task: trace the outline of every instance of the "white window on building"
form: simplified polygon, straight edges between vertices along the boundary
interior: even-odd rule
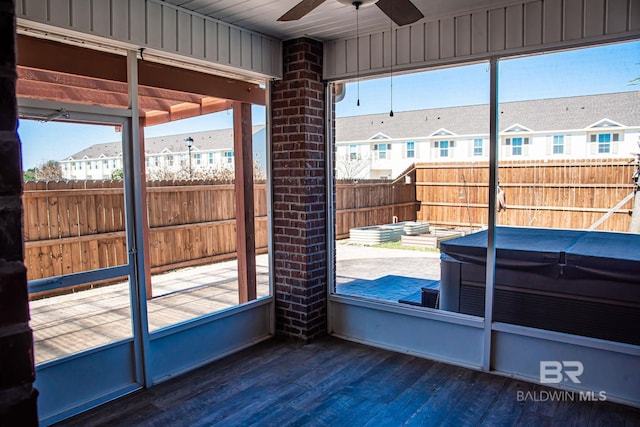
[[[564,137],[564,135],[554,135],[553,138],[553,154],[564,154],[565,150]]]
[[[409,158],[415,158],[415,142],[413,141],[408,141],[406,144],[406,157]]]
[[[516,156],[521,155],[523,154],[522,150],[523,142],[523,138],[521,137],[511,138],[512,155]]]
[[[483,156],[483,139],[481,138],[475,138],[473,141],[473,156]]]
[[[108,160],[104,159],[106,160],[103,160],[103,164],[104,168],[108,169],[109,168],[109,164]]]
[[[437,156],[443,158],[448,157],[452,154],[450,149],[452,149],[456,146],[454,141],[446,140],[441,140],[439,141],[434,141],[434,147],[437,151]]]
[[[159,157],[157,156],[155,156],[153,157],[154,161],[154,166],[158,167],[159,165]]]
[[[195,163],[198,165],[202,164],[201,163],[201,153],[196,153],[195,155],[194,153]]]
[[[233,153],[232,151],[228,151],[224,153],[224,156],[226,160],[226,163],[233,163]]]
[[[602,154],[617,154],[617,144],[620,140],[620,133],[599,133],[590,135],[591,151],[594,155],[595,153]]]
[[[112,168],[116,168],[116,159],[112,159]]]
[[[208,162],[209,164],[213,164],[214,160],[214,156],[213,152],[209,152],[208,155]]]
[[[78,162],[79,170],[82,170],[83,168],[83,162]]]
[[[73,170],[77,170],[77,166],[75,162],[73,162],[72,161],[71,166]]]
[[[388,158],[387,155],[387,151],[391,149],[391,144],[374,144],[373,149],[376,154],[376,158],[379,160],[385,160]]]
[[[506,138],[505,143],[506,145],[511,147],[510,154],[513,156],[521,156],[527,154],[524,146],[530,144],[530,139],[527,137],[514,137],[512,138]]]
[[[68,167],[67,163],[64,163],[63,166],[63,170],[66,171],[67,171],[67,165]]]
[[[355,144],[351,144],[349,147],[349,160],[357,160],[357,145]]]
[[[174,157],[173,155],[169,155],[168,157],[167,155],[167,158],[169,166],[173,166],[174,164]]]
[[[449,155],[449,141],[443,140],[444,141],[439,141],[439,156],[442,157],[448,157]]]

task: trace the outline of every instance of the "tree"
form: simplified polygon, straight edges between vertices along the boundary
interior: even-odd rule
[[[23,176],[24,181],[32,181],[36,180],[36,173],[37,169],[34,167],[24,171]]]
[[[39,168],[38,177],[40,179],[48,180],[61,179],[63,178],[62,168],[59,162],[54,160],[50,160],[45,163]]]
[[[58,180],[63,179],[63,175],[61,166],[59,162],[54,160],[50,160],[43,163],[37,167],[31,168],[24,172],[23,176],[25,180]]]
[[[227,164],[208,165],[204,166],[200,165],[193,167],[190,174],[187,160],[181,160],[178,167],[171,166],[164,164],[157,166],[148,167],[146,172],[148,181],[182,181],[191,180],[221,181],[230,182],[235,179],[235,175],[233,163]],[[253,168],[254,181],[264,181],[266,177],[263,166],[258,161],[254,161]]]
[[[352,158],[351,153],[347,153],[346,155],[337,155],[336,160],[336,179],[365,179],[369,177],[369,171],[370,164],[368,156],[362,157],[358,155],[356,158]]]
[[[115,181],[117,180],[120,181],[124,179],[124,172],[122,168],[120,168],[112,171],[111,175],[111,179]]]

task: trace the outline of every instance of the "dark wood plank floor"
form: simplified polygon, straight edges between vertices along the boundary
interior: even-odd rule
[[[552,402],[518,401],[518,392],[539,392],[551,390],[533,384],[373,348],[329,337],[307,345],[279,340],[271,340],[150,389],[138,392],[62,423],[66,426],[271,426],[396,426],[400,425],[433,426],[439,425],[468,426],[556,425],[561,426],[640,426],[640,410],[608,402],[556,401]]]

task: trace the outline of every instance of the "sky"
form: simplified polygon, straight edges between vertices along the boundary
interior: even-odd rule
[[[640,77],[640,41],[636,41],[591,48],[503,60],[499,62],[499,102],[640,90],[640,84],[631,84],[632,80]],[[341,117],[412,110],[420,109],[489,103],[489,70],[488,63],[475,64],[402,75],[365,80],[348,84],[345,98],[336,105],[336,116]],[[20,120],[19,133],[23,146],[23,166],[25,170],[42,164],[48,160],[61,160],[93,144],[117,141],[122,137],[115,127],[57,123],[53,122],[43,123],[30,120]],[[231,110],[199,117],[149,127],[145,129],[145,137],[231,128],[233,119]],[[265,108],[254,106],[252,114],[254,124],[265,124]]]
[[[584,49],[502,60],[498,64],[499,102],[503,102],[639,90],[640,85],[631,85],[630,81],[640,76],[640,41]],[[391,96],[391,79],[387,77],[359,82],[360,106],[357,106],[358,83],[348,83],[345,99],[336,105],[336,115],[340,117],[399,111],[489,103],[489,66],[487,62],[404,75],[393,75],[393,100]]]

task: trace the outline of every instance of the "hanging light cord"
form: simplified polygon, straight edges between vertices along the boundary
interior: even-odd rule
[[[393,8],[391,8],[390,25],[390,43],[391,47],[390,70],[390,111],[389,116],[392,117],[394,116],[393,109],[393,66],[394,62],[393,53],[394,52],[393,47]]]
[[[360,106],[360,76],[359,72],[360,72],[359,49],[359,10],[360,2],[356,2],[353,3],[355,7],[356,11],[356,39],[357,71],[357,106]]]

